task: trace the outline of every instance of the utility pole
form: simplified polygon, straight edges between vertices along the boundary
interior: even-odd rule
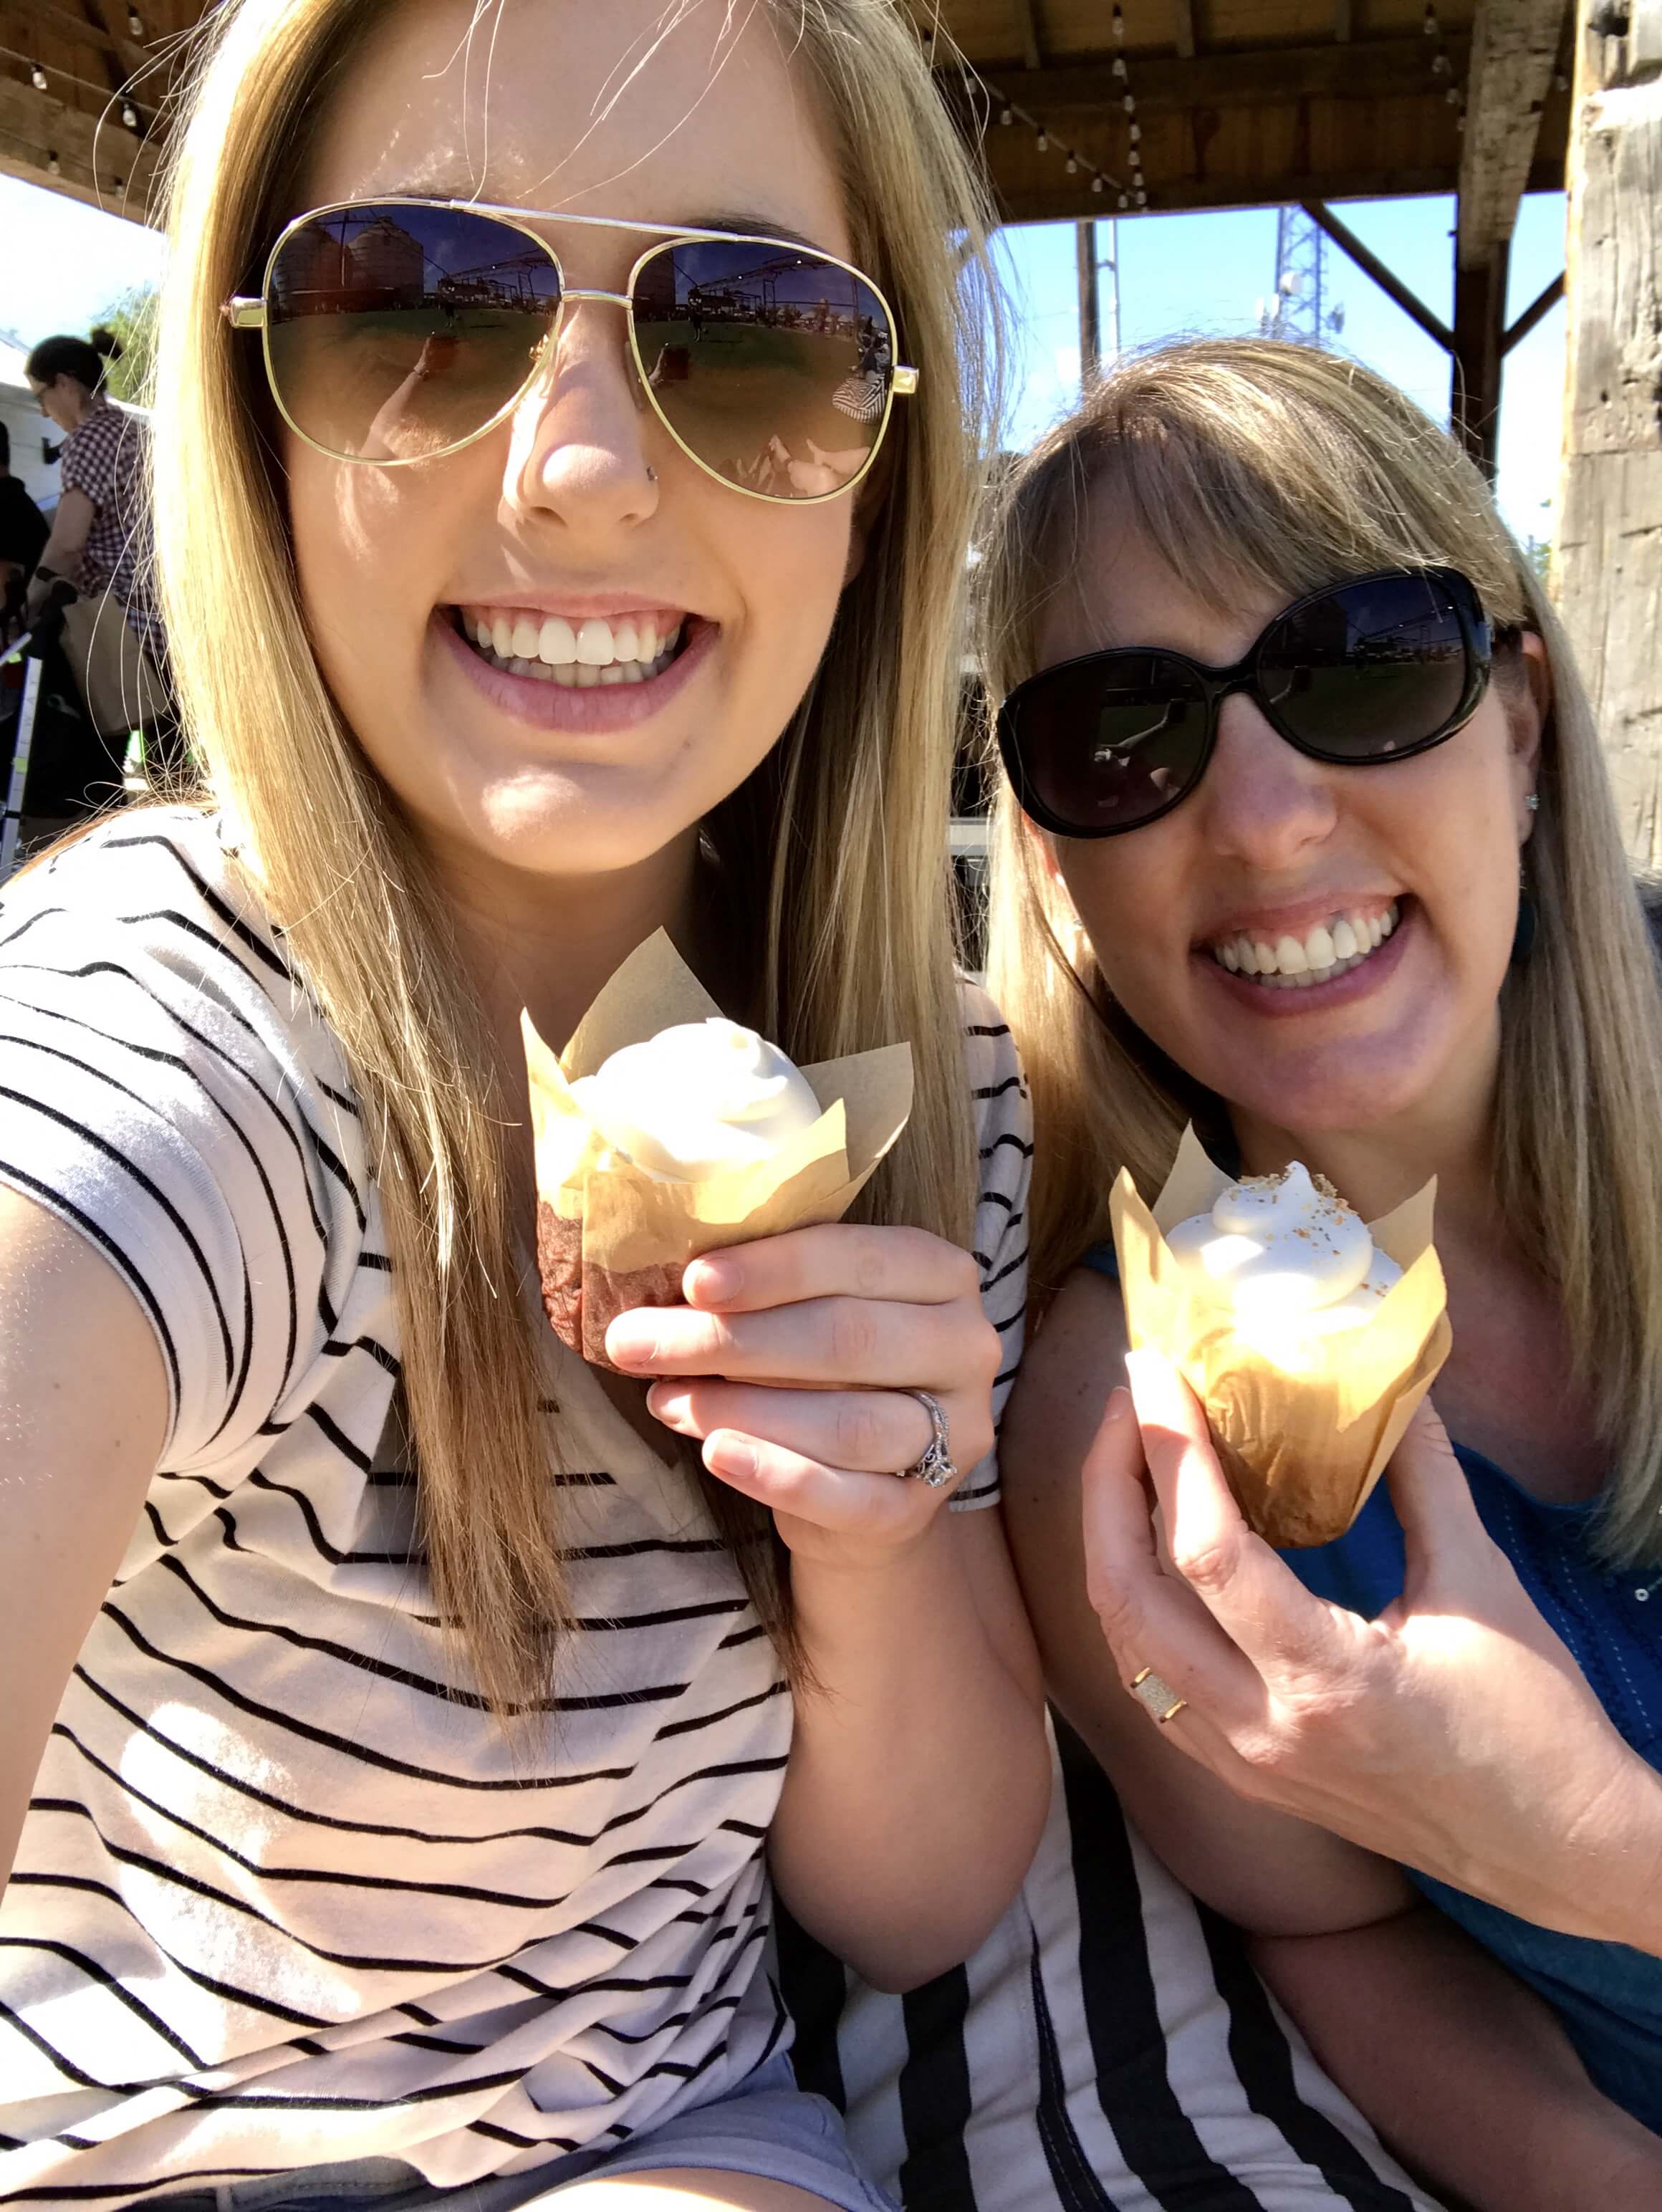
[[[1101,365],[1101,336],[1094,220],[1081,220],[1075,225],[1081,388],[1087,387],[1099,376]]]
[[[1662,866],[1662,0],[1578,0],[1578,46],[1568,183],[1568,345],[1564,441],[1554,574],[1556,598],[1591,691],[1633,860],[1643,867]]]

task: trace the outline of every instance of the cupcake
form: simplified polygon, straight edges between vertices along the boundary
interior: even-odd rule
[[[1446,1356],[1451,1341],[1442,1272],[1431,1241],[1434,1184],[1377,1223],[1365,1224],[1328,1182],[1295,1161],[1280,1174],[1232,1179],[1209,1159],[1189,1128],[1171,1175],[1151,1210],[1123,1172],[1111,1203],[1131,1345],[1160,1349],[1180,1370],[1204,1405],[1222,1466],[1250,1525],[1274,1546],[1294,1548],[1330,1542],[1350,1527]]]
[[[691,1259],[717,1248],[841,1218],[906,1123],[911,1100],[911,1052],[902,1044],[801,1069],[758,1032],[725,1018],[661,932],[636,951],[605,987],[563,1053],[556,1055],[522,1016],[538,1188],[537,1253],[544,1307],[560,1340],[594,1364],[606,1366],[605,1331],[614,1315],[636,1306],[679,1304],[681,1273]]]

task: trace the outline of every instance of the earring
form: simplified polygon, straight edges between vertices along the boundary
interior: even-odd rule
[[[1540,805],[1539,793],[1532,791],[1525,797],[1524,804],[1527,811],[1532,813],[1537,812]]]

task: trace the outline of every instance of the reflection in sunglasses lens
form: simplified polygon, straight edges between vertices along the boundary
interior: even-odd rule
[[[668,427],[697,459],[728,483],[781,499],[812,499],[842,490],[865,468],[882,430],[888,406],[893,345],[889,319],[879,296],[855,274],[801,249],[767,240],[670,243],[652,255],[637,274],[634,293],[634,330],[641,373]]]
[[[531,238],[490,217],[448,208],[362,204],[319,215],[289,234],[277,254],[269,288],[267,343],[274,387],[293,425],[326,450],[342,457],[383,461],[415,459],[448,451],[484,428],[514,398],[552,325],[559,301],[559,276],[549,256]]]
[[[1375,760],[1419,744],[1455,715],[1465,690],[1468,669],[1466,643],[1457,609],[1445,584],[1432,577],[1400,576],[1379,579],[1339,588],[1292,614],[1266,638],[1259,665],[1263,695],[1295,738],[1333,760]]]
[[[1128,652],[1074,671],[1060,670],[1023,708],[1017,734],[1034,794],[1050,812],[1086,833],[1129,827],[1157,813],[1190,787],[1204,749],[1208,714],[1203,694],[1191,671],[1166,654]]]

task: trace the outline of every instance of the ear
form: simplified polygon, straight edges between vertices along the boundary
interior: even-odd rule
[[[1534,827],[1534,811],[1525,804],[1537,787],[1543,735],[1553,706],[1552,673],[1544,640],[1535,631],[1525,630],[1519,640],[1519,653],[1524,681],[1513,686],[1506,702],[1507,726],[1519,821],[1519,834],[1520,846],[1527,841]]]

